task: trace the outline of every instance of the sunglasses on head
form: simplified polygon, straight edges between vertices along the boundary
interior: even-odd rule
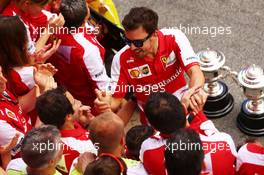
[[[145,41],[149,39],[151,37],[152,33],[150,34],[146,37],[146,38],[138,40],[130,40],[124,36],[125,40],[125,41],[127,44],[127,45],[131,46],[132,44],[136,47],[139,48],[143,46]]]

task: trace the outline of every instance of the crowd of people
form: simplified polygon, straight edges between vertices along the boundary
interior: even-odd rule
[[[189,41],[182,31],[175,29],[158,29],[158,14],[150,8],[144,7],[134,7],[126,15],[122,21],[126,46],[119,51],[115,49],[110,72],[105,68],[106,49],[101,41],[107,31],[106,26],[97,22],[91,22],[90,5],[98,0],[1,0],[0,5],[0,140],[0,175],[19,175],[205,175],[264,175],[264,147],[257,139],[251,140],[238,148],[229,134],[219,131],[203,112],[203,107],[207,99],[207,95],[203,88],[205,80],[196,55]],[[140,124],[131,128],[125,133],[125,128],[128,124],[137,107],[139,111]],[[108,9],[104,6],[103,1],[98,1],[100,5],[98,13],[105,13]]]

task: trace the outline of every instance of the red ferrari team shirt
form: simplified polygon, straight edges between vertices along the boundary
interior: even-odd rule
[[[237,163],[236,169],[237,171],[237,175],[264,175],[264,147],[253,143],[248,143],[240,148],[239,152],[238,150]]]
[[[50,18],[56,14],[51,13],[45,10],[42,10],[42,11],[38,16],[32,17],[25,13],[20,10],[16,5],[13,0],[12,0],[3,11],[2,14],[5,16],[19,16],[20,19],[24,24],[27,31],[28,45],[28,50],[30,54],[33,54],[35,51],[35,43],[38,39],[40,36],[42,30],[43,32],[44,27],[46,27]]]
[[[17,6],[13,0],[9,3],[9,4],[4,10],[2,14],[5,16],[19,16],[24,24],[28,27],[32,41],[36,42],[40,35],[40,32],[42,28],[47,26],[49,20],[53,15],[57,15],[45,10],[42,10],[40,14],[36,16],[33,17],[28,15],[28,14],[21,11]]]
[[[237,154],[235,146],[233,141],[230,135],[217,131],[212,122],[209,120],[201,124],[200,129],[203,131],[200,137],[202,141],[203,147],[205,153],[205,157],[204,161],[205,165],[201,174],[205,175],[207,174],[222,175],[234,175],[235,172],[234,163]],[[166,138],[164,138],[159,135],[156,135],[151,137],[144,141],[141,147],[140,154],[140,160],[142,161],[145,168],[148,174],[157,175],[166,175],[164,152],[166,148],[165,143],[166,145]]]
[[[10,80],[7,85],[8,85],[7,87],[14,95],[18,96],[22,96],[28,93],[35,85],[36,84],[34,78],[34,67],[32,66],[25,66],[23,67],[16,67],[10,70],[10,75],[9,73],[10,79]]]
[[[96,96],[94,91],[96,87],[101,90],[105,90],[109,87],[110,80],[106,73],[103,60],[105,52],[105,50],[98,42],[95,38],[95,36],[88,33],[84,30],[80,30],[72,33],[59,35],[58,37],[62,40],[61,44],[57,52],[50,60],[50,61],[59,71],[55,74],[55,78],[58,83],[66,88],[76,99],[80,100],[83,104],[88,105],[92,107]]]
[[[156,135],[149,138],[148,141],[144,142],[143,143],[141,147],[140,154],[140,160],[144,162],[143,163],[145,168],[149,174],[158,175],[166,175],[165,169],[164,158],[164,152],[166,140],[166,138],[164,138],[158,134],[156,134]],[[203,123],[204,123],[208,120],[203,112],[199,112],[193,119],[188,127],[194,130],[198,133],[203,133],[204,135],[204,130],[201,129],[202,122]],[[186,118],[191,117],[189,114]],[[154,164],[153,166],[151,165]]]
[[[32,129],[30,118],[24,113],[19,105],[17,100],[10,92],[6,91],[4,91],[0,96],[0,145],[2,146],[7,144],[11,142],[16,133],[20,133],[20,138],[23,138],[24,134],[25,134],[30,130]],[[15,146],[14,151],[15,149],[15,152],[11,154],[15,155],[18,150]]]
[[[57,168],[63,172],[63,174],[69,174],[70,169],[73,161],[76,158],[81,154],[85,152],[90,152],[96,154],[97,154],[97,151],[95,147],[89,138],[89,132],[81,127],[77,121],[74,125],[75,128],[72,130],[60,130],[61,135],[61,139],[64,145],[63,148],[63,156],[57,167]]]
[[[219,132],[215,127],[212,121],[208,120],[208,121],[201,124],[200,128],[205,133],[201,134],[200,132],[200,138],[202,142],[205,156],[204,161],[205,164],[205,168],[202,173],[204,174],[223,175],[234,175],[235,173],[235,162],[237,155],[236,147],[232,138],[230,135],[223,132]]]
[[[10,82],[9,80],[7,84],[7,89],[13,94],[17,97],[22,96],[28,93],[35,85],[36,84],[34,78],[34,67],[32,66],[25,66],[23,67],[16,67],[10,70],[10,75],[9,73],[10,78]],[[30,116],[32,124],[34,127],[37,117],[37,113],[35,109],[31,111],[27,114]]]
[[[196,55],[193,50],[187,37],[180,30],[170,29],[163,29],[158,32],[158,50],[155,59],[145,58],[138,58],[134,57],[129,46],[126,46],[116,54],[113,60],[111,71],[111,89],[114,97],[119,98],[123,98],[130,88],[134,93],[137,98],[140,107],[143,106],[148,96],[151,92],[166,91],[180,98],[183,91],[187,88],[187,84],[184,78],[184,73],[191,67],[198,64]]]

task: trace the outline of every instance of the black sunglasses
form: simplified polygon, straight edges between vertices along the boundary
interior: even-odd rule
[[[127,39],[125,35],[124,38],[127,45],[131,46],[132,44],[136,47],[139,48],[143,46],[144,42],[150,38],[152,34],[153,33],[149,34],[146,38],[139,40],[129,40],[128,37]]]

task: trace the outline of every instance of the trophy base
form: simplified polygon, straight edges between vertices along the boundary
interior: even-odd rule
[[[246,105],[247,101],[248,100],[244,101],[242,105],[241,110],[237,118],[237,127],[244,133],[251,136],[263,136],[264,134],[264,113],[260,114],[253,114],[249,112],[246,108]]]
[[[208,118],[212,119],[214,118],[218,118],[226,116],[227,114],[231,112],[234,106],[234,99],[232,95],[228,92],[228,88],[226,84],[220,81],[218,82],[223,88],[222,93],[216,96],[211,96],[209,95],[205,104],[204,108],[204,112]]]

